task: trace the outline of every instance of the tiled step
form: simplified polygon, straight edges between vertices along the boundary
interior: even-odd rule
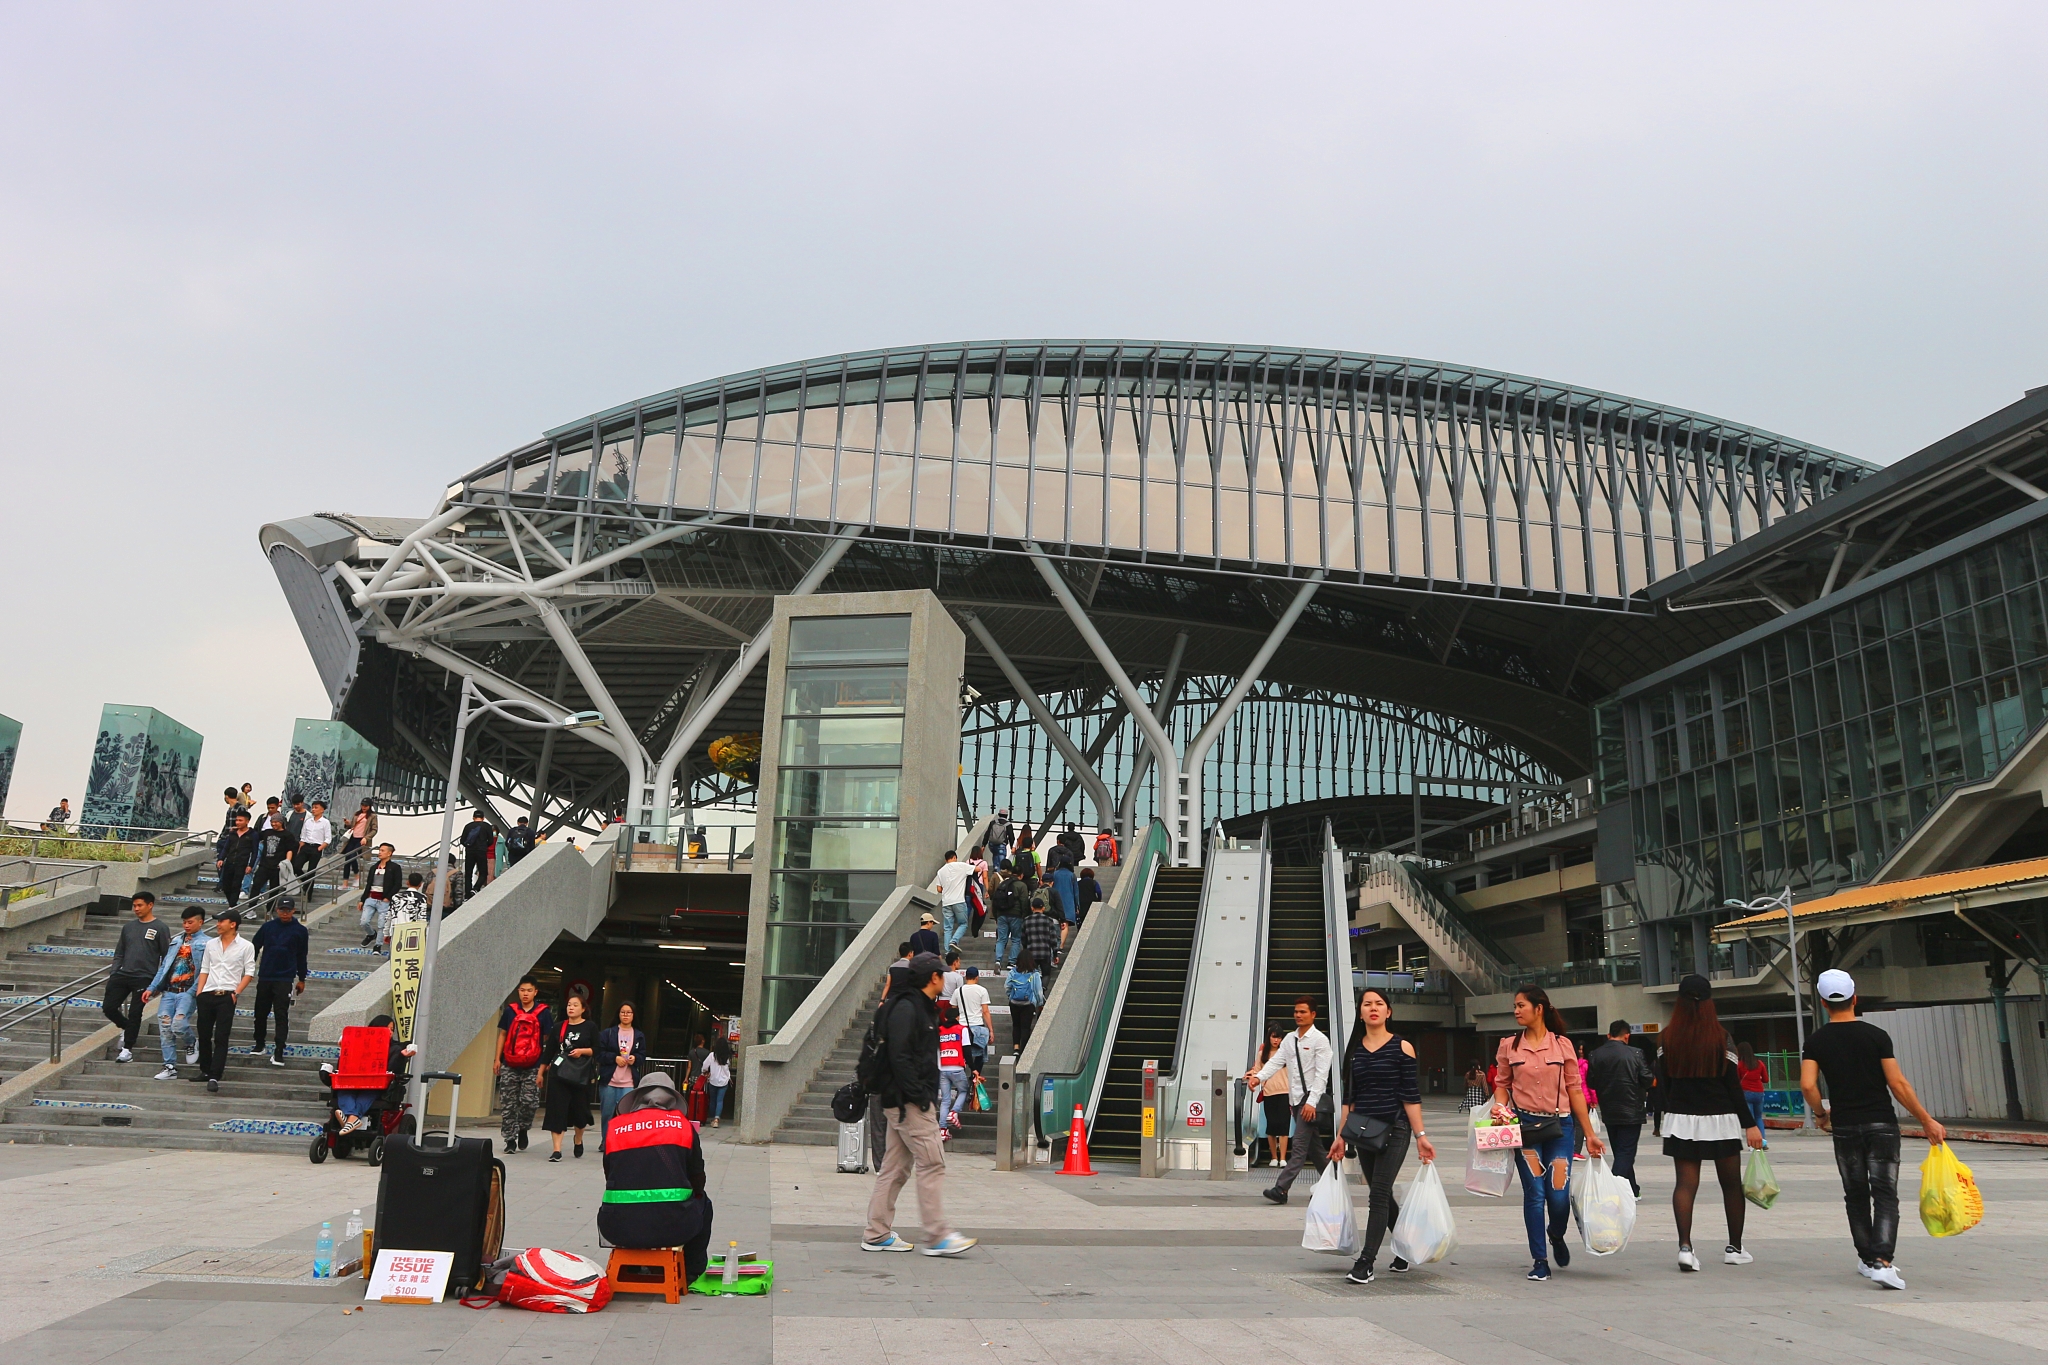
[[[170,1129],[137,1126],[115,1127],[48,1123],[40,1121],[0,1124],[0,1141],[79,1146],[305,1154],[311,1141],[308,1137]]]

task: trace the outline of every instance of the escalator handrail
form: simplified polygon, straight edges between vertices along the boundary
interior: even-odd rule
[[[1272,861],[1270,847],[1270,819],[1262,822],[1260,843],[1259,886],[1257,903],[1259,919],[1253,941],[1258,946],[1250,1000],[1246,1016],[1250,1020],[1246,1070],[1258,1067],[1266,1014],[1266,998],[1270,969],[1272,921]]]
[[[1125,918],[1118,947],[1105,964],[1104,973],[1116,973],[1118,982],[1114,1003],[1102,999],[1102,987],[1097,987],[1098,1004],[1090,1039],[1079,1068],[1069,1071],[1043,1071],[1018,1077],[1018,1085],[1028,1096],[1034,1131],[1040,1144],[1048,1140],[1042,1124],[1044,1086],[1050,1081],[1085,1081],[1084,1119],[1092,1132],[1115,1032],[1157,874],[1165,862],[1171,836],[1164,822],[1155,817],[1141,838],[1132,841],[1118,889],[1130,880],[1135,906]]]
[[[1350,937],[1349,906],[1346,899],[1343,854],[1335,842],[1330,820],[1324,819],[1325,844],[1322,861],[1323,902],[1326,937],[1326,976],[1329,993],[1332,1046],[1348,1039],[1357,1004],[1352,993],[1352,970],[1349,947]],[[1332,1067],[1331,1084],[1336,1105],[1343,1105],[1345,1078],[1342,1057]]]
[[[1199,966],[1210,895],[1214,884],[1209,874],[1211,863],[1204,863],[1203,880],[1197,905],[1196,920],[1190,944],[1182,997],[1184,1005],[1177,1023],[1172,1070],[1160,1069],[1157,1083],[1162,1087],[1179,1081],[1181,1063],[1185,1056],[1190,1017],[1184,1003],[1193,1000],[1197,970]],[[1263,824],[1259,848],[1261,873],[1263,878],[1267,862],[1268,824]]]

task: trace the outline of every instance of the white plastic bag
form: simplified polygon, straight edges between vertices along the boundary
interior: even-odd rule
[[[1446,1258],[1456,1247],[1457,1243],[1452,1212],[1434,1162],[1425,1162],[1420,1167],[1400,1201],[1400,1211],[1392,1235],[1393,1254],[1415,1265],[1429,1264]]]
[[[1490,1105],[1472,1110],[1468,1127],[1468,1149],[1464,1187],[1468,1192],[1498,1198],[1504,1195],[1513,1177],[1512,1164],[1515,1154],[1511,1148],[1481,1149],[1478,1144],[1478,1126],[1488,1120]]]
[[[1305,1249],[1329,1254],[1352,1255],[1358,1246],[1359,1232],[1352,1200],[1340,1161],[1329,1161],[1315,1186],[1309,1203],[1302,1244]]]
[[[1594,1257],[1611,1255],[1625,1248],[1632,1233],[1636,1215],[1636,1201],[1628,1183],[1612,1173],[1610,1157],[1596,1158],[1577,1157],[1572,1164],[1570,1199],[1574,1220],[1578,1225],[1584,1249]]]

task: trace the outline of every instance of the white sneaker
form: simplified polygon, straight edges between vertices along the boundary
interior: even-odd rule
[[[913,1244],[892,1231],[885,1237],[870,1241],[865,1240],[861,1243],[863,1251],[909,1253],[915,1249]]]
[[[1752,1263],[1754,1259],[1753,1255],[1739,1248],[1732,1246],[1724,1247],[1723,1263],[1730,1265],[1743,1265]]]
[[[1700,1268],[1700,1262],[1692,1249],[1681,1247],[1678,1253],[1679,1266],[1682,1271],[1697,1272]]]
[[[115,1058],[116,1063],[127,1063],[132,1061],[133,1054],[130,1049],[124,1047],[120,1049]]]
[[[177,1080],[179,1074],[174,1066],[167,1064],[152,1078],[159,1081],[168,1080]]]
[[[1857,1272],[1862,1278],[1871,1279],[1874,1267],[1867,1263],[1859,1259],[1857,1266]]]
[[[196,1047],[187,1052],[186,1061],[187,1065],[197,1065],[199,1062],[199,1053]]]
[[[954,1232],[918,1250],[924,1255],[934,1257],[950,1257],[959,1255],[977,1244],[977,1239]]]
[[[1869,1278],[1881,1287],[1902,1291],[1906,1286],[1896,1267],[1889,1265],[1871,1267]]]

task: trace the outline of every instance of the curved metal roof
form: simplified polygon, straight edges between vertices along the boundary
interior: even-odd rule
[[[1849,486],[1873,467],[1814,445],[1663,404],[1488,370],[1362,353],[1135,341],[1022,340],[907,347],[820,358],[707,380],[593,414],[472,471],[451,494],[452,500],[633,509],[641,516],[716,513],[737,523],[809,529],[856,523],[918,539],[1002,549],[1029,540],[1068,552],[1287,577],[1322,569],[1332,580],[1617,607],[1645,587]]]

